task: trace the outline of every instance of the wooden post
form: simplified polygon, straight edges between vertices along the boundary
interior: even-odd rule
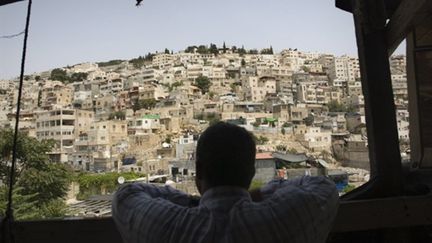
[[[350,196],[356,198],[366,198],[381,197],[399,195],[402,188],[402,184],[401,161],[395,109],[388,56],[388,51],[385,28],[386,22],[386,17],[385,6],[383,0],[353,0],[355,29],[358,49],[362,86],[365,104],[365,110],[371,170],[371,180],[363,190],[358,190]]]

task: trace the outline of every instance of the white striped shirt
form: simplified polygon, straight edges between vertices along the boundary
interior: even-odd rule
[[[294,242],[308,243],[325,242],[338,208],[338,193],[333,182],[323,177],[312,177],[307,176],[289,180],[274,180],[262,188],[263,202],[253,202],[248,191],[237,187],[217,187],[207,190],[202,197],[198,206],[191,206],[191,198],[186,194],[167,186],[159,187],[152,185],[135,183],[126,185],[119,189],[114,198],[112,207],[113,217],[125,243],[152,242],[270,242]]]

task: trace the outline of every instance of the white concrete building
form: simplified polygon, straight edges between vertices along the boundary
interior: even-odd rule
[[[248,79],[244,81],[243,82],[243,87],[246,93],[245,94],[246,99],[250,100],[254,102],[258,102],[263,101],[266,95],[271,93],[275,94],[276,92],[276,80],[273,78],[269,77],[265,77],[259,78],[255,76],[253,77],[248,77]]]
[[[338,57],[334,57],[333,61],[331,62],[328,70],[328,74],[332,82],[333,81],[337,80],[340,81],[355,81],[359,79],[360,77],[360,71],[358,59],[344,55],[345,56]]]
[[[330,151],[331,143],[331,132],[329,131],[321,131],[321,127],[308,127],[304,125],[296,125],[294,128],[294,133],[296,137],[296,139],[306,147],[311,150],[315,152],[318,152],[324,150]]]
[[[139,117],[134,118],[128,121],[128,125],[129,133],[136,134],[146,134],[155,133],[161,129],[163,127],[160,122],[160,116],[158,115],[146,114],[148,115],[143,115]]]
[[[56,162],[61,162],[66,163],[68,160],[68,155],[72,153],[75,137],[79,133],[88,129],[94,120],[94,115],[92,111],[61,108],[47,111],[40,111],[35,113],[36,119],[36,136],[38,140],[46,140],[51,139],[55,142],[53,150],[50,154],[51,159]]]

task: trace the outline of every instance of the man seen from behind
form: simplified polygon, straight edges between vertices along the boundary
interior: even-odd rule
[[[254,140],[251,134],[241,127],[223,122],[219,122],[204,131],[198,141],[196,153],[196,185],[202,197],[198,199],[168,186],[160,187],[149,184],[133,183],[121,187],[115,195],[112,208],[113,217],[125,243],[152,242],[286,242],[310,243],[325,242],[338,208],[338,194],[334,183],[326,178],[305,176],[289,180],[273,180],[261,188],[253,191],[247,191],[255,174],[255,161],[256,149]]]

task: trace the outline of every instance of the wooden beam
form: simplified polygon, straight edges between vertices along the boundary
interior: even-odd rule
[[[381,199],[350,201],[342,201],[331,233],[335,233],[394,228],[419,226],[424,225],[432,225],[432,194],[427,196],[401,197]],[[122,241],[119,233],[117,230],[112,218],[95,218],[91,219],[53,220],[15,222],[15,243],[27,242],[38,243],[73,243],[77,242],[82,243],[92,243],[96,242],[113,243],[121,243]]]
[[[88,243],[102,242],[105,243],[119,243],[123,242],[114,222],[110,216],[106,218],[78,219],[66,220],[52,220],[16,222],[16,226],[14,232],[16,243],[24,242],[41,243]]]
[[[0,6],[9,4],[21,1],[24,1],[22,0],[0,0]]]
[[[373,182],[368,190],[358,191],[349,199],[362,198],[370,198],[392,196],[400,195],[402,188],[402,179],[401,162],[396,117],[396,112],[391,81],[390,69],[385,31],[386,19],[385,6],[383,0],[353,0],[355,29],[358,49],[362,86],[365,104],[365,110],[369,149],[369,155],[371,166],[371,178]]]
[[[432,14],[432,1],[428,0],[403,0],[395,12],[391,17],[386,27],[386,35],[388,50],[388,56],[391,56],[396,49],[400,44],[412,30],[415,24],[423,21]]]
[[[337,217],[334,224],[332,232],[347,232],[380,229],[391,228],[410,227],[422,225],[432,225],[432,210],[429,209],[432,207],[432,195],[427,196],[405,197],[401,197],[360,201],[350,201],[342,202],[339,209]]]

